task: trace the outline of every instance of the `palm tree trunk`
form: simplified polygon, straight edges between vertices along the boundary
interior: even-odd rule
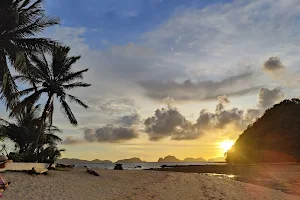
[[[46,122],[47,116],[47,112],[49,108],[51,100],[52,100],[53,93],[49,93],[48,99],[44,108],[42,115],[40,119],[39,129],[35,144],[35,148],[32,150],[35,151],[35,150],[38,146],[39,141],[43,127]]]
[[[47,111],[49,110],[51,101],[52,99],[53,93],[49,93],[48,98],[48,99],[44,108],[41,118],[41,122],[44,124],[46,120],[47,116]]]

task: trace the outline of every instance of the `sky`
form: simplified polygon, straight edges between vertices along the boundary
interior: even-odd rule
[[[70,158],[93,159],[109,159],[115,161],[122,158],[138,157],[148,161],[157,161],[159,157],[173,155],[181,159],[188,157],[202,157],[206,159],[223,156],[225,152],[224,143],[234,142],[247,126],[263,115],[264,111],[284,99],[299,98],[300,70],[299,46],[300,42],[300,1],[295,0],[123,0],[51,0],[46,3],[47,14],[61,17],[61,25],[46,30],[44,35],[70,46],[72,55],[82,55],[81,59],[73,68],[77,70],[89,68],[84,80],[93,86],[70,92],[91,106],[87,111],[73,104],[72,108],[79,122],[78,127],[73,127],[61,113],[57,104],[55,111],[54,124],[62,129],[63,133],[59,135],[65,140],[61,146],[67,150],[62,156]]]

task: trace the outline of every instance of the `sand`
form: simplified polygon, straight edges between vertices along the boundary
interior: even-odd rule
[[[9,171],[19,171],[26,170],[28,171],[32,169],[33,167],[39,173],[45,172],[49,166],[49,164],[45,163],[7,163],[5,168],[0,169],[0,172]]]
[[[49,171],[48,175],[28,175],[23,173],[11,172],[7,172],[0,174],[6,179],[12,182],[7,191],[4,192],[3,200],[36,200],[40,199],[51,200],[79,199],[88,200],[106,200],[117,199],[147,200],[149,199],[156,200],[165,199],[163,200],[216,199],[238,199],[236,200],[267,199],[273,200],[282,199],[299,200],[300,196],[287,194],[280,191],[227,179],[209,176],[204,174],[183,173],[151,171],[131,171],[95,170],[100,174],[100,178],[89,174],[82,168],[76,168],[69,171]]]
[[[240,181],[254,184],[267,187],[285,192],[286,193],[300,195],[300,164],[259,164],[255,165],[213,165],[191,166],[177,166],[177,167],[154,169],[160,171],[184,172],[187,173],[215,173],[215,175],[226,177],[225,174],[228,174],[230,178]]]

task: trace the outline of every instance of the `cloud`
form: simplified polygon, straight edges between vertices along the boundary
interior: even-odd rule
[[[265,63],[264,61],[263,68],[263,69],[270,72],[279,71],[283,70],[285,68],[283,64],[282,65],[281,61],[279,57],[270,57],[269,60],[268,59]]]
[[[217,98],[219,102],[219,103],[216,108],[216,112],[218,113],[223,111],[221,110],[223,110],[225,105],[230,103],[230,102],[226,95],[220,95],[222,96],[218,96]]]
[[[161,101],[166,104],[169,109],[175,101],[175,99],[169,96],[168,96]]]
[[[217,129],[221,129],[225,128],[228,124],[234,125],[234,127],[240,130],[244,130],[248,125],[254,123],[256,119],[262,116],[265,110],[269,108],[283,99],[284,95],[280,88],[270,89],[265,88],[261,88],[258,95],[258,107],[249,109],[237,109],[239,108],[226,109],[225,106],[230,102],[226,96],[218,96],[219,104],[217,104],[215,112],[213,113],[208,112],[204,109],[200,111],[199,119],[198,117],[197,122],[197,127],[201,129],[202,128],[208,130]]]
[[[280,55],[291,68],[297,68],[299,64],[298,56],[300,52],[296,41],[300,41],[300,37],[298,33],[299,27],[297,21],[300,15],[300,3],[296,0],[285,2],[278,0],[271,1],[266,0],[248,2],[234,1],[229,3],[209,5],[204,9],[190,8],[182,8],[177,10],[164,22],[145,33],[133,43],[122,45],[115,45],[113,40],[103,49],[93,49],[89,47],[89,29],[80,27],[74,28],[59,26],[48,35],[72,47],[72,51],[83,56],[78,66],[90,67],[88,80],[94,85],[83,92],[95,95],[102,95],[116,94],[128,97],[135,95],[141,95],[140,89],[144,89],[147,97],[161,100],[169,94],[162,94],[166,89],[155,94],[152,82],[159,82],[159,85],[165,86],[169,82],[174,83],[174,88],[181,87],[183,79],[196,84],[201,80],[207,80],[213,82],[226,79],[233,75],[237,75],[260,69],[261,61],[270,55],[276,56]],[[250,81],[245,83],[241,86],[235,86],[234,91],[228,89],[222,93],[218,93],[209,98],[215,99],[218,95],[231,93],[241,95],[251,91],[251,88],[264,85],[264,80],[255,81],[258,79],[257,75],[250,77]],[[200,99],[197,92],[196,97],[187,95],[180,90],[179,99],[170,94],[176,101],[182,99]],[[104,38],[100,36],[99,43]],[[141,79],[144,84],[140,87]]]
[[[150,109],[154,110],[158,107],[158,103],[168,96],[174,98],[176,102],[208,100],[214,100],[220,95],[225,94],[228,98],[248,94],[252,94],[262,87],[274,87],[274,82],[270,83],[265,74],[261,73],[261,65],[270,55],[280,57],[288,68],[297,70],[300,63],[299,56],[300,52],[299,48],[300,40],[298,19],[300,15],[300,2],[296,0],[284,1],[277,0],[245,1],[237,1],[221,4],[209,5],[203,9],[193,8],[179,8],[167,20],[143,34],[132,43],[123,45],[115,44],[111,39],[107,45],[99,45],[103,49],[91,48],[89,44],[95,42],[94,38],[89,41],[90,29],[78,27],[71,28],[60,26],[52,31],[48,36],[71,46],[71,51],[76,55],[82,55],[80,61],[74,66],[78,69],[91,68],[85,77],[92,86],[88,88],[74,91],[77,95],[85,100],[89,98],[95,100],[95,104],[87,103],[92,107],[87,111],[76,111],[77,118],[86,117],[84,122],[89,122],[90,116],[103,114],[98,123],[115,123],[116,118],[132,114],[137,108],[129,106],[123,109],[102,101],[110,97],[134,98],[137,104],[138,98],[144,110],[139,114],[143,115]],[[98,42],[101,44],[101,40],[110,38],[101,35]],[[257,112],[249,111],[249,118]],[[109,115],[114,117],[107,118],[103,115]],[[259,111],[263,108],[251,108]],[[292,96],[294,91],[288,91]],[[62,127],[67,123],[62,122]],[[149,101],[154,99],[158,102]],[[185,109],[183,105],[180,109]]]
[[[253,108],[251,109],[247,109],[243,112],[245,113],[244,115],[243,124],[247,126],[254,123],[259,117],[261,117],[264,111],[260,109]]]
[[[169,108],[167,109],[158,109],[155,111],[155,115],[146,119],[144,123],[145,125],[145,130],[149,137],[150,142],[151,141],[157,141],[167,137],[171,137],[171,140],[189,140],[196,139],[200,137],[201,133],[197,131],[196,127],[190,122],[183,117],[176,108]]]
[[[218,96],[218,101],[222,104],[229,104],[230,102],[226,95],[220,95],[222,96]]]
[[[126,128],[128,127],[118,127],[114,125],[110,124],[101,128],[95,129],[86,128],[84,132],[84,137],[86,141],[90,142],[109,143],[115,143],[128,141],[133,139],[137,139],[139,136],[138,130],[134,127]]]
[[[216,106],[215,112],[209,112],[205,109],[201,110],[198,118],[195,124],[185,119],[176,108],[161,109],[157,109],[154,116],[147,118],[144,123],[145,125],[145,130],[149,137],[149,140],[154,141],[169,137],[172,140],[190,140],[197,139],[202,135],[209,132],[225,132],[228,125],[235,130],[231,133],[226,133],[227,136],[236,140],[237,135],[247,128],[247,126],[254,123],[258,118],[262,116],[265,110],[281,100],[284,94],[278,87],[272,90],[262,87],[258,95],[259,102],[257,108],[243,109],[236,108],[226,109],[226,106],[230,104],[230,102],[226,95],[222,95],[217,98],[219,103]]]
[[[162,82],[152,81],[141,81],[140,84],[145,90],[145,94],[149,97],[156,100],[161,100],[169,96],[173,97],[176,101],[203,100],[214,99],[220,95],[225,94],[228,96],[239,96],[257,91],[258,87],[257,85],[249,86],[249,82],[252,82],[253,73],[249,72],[230,77],[225,79],[221,81],[210,81],[192,82],[191,80],[187,80],[182,83],[177,82],[173,81]]]
[[[287,87],[293,87],[297,88],[300,78],[299,72],[295,69],[289,68],[283,65],[279,57],[270,57],[263,65],[263,70],[269,74],[277,83],[278,81],[280,85],[283,85]]]
[[[113,98],[99,99],[93,98],[95,99],[91,99],[87,100],[87,101],[93,110],[96,111],[102,112],[108,115],[114,116],[118,116],[126,114],[130,114],[135,112],[135,104],[133,99],[127,98]]]
[[[261,88],[260,92],[259,93],[259,102],[258,104],[259,108],[264,110],[272,106],[276,103],[280,101],[284,98],[284,94],[280,88],[275,88],[272,90],[265,88]]]
[[[244,127],[242,123],[244,111],[237,108],[233,108],[228,110],[225,109],[225,106],[231,102],[228,99],[225,95],[218,97],[219,104],[216,105],[215,113],[211,113],[207,111],[204,109],[200,111],[200,114],[196,125],[199,129],[208,130],[217,129],[221,129],[225,128],[226,125],[231,124],[238,128],[239,129],[243,129]]]
[[[81,144],[85,142],[83,139],[81,139],[71,136],[69,136],[63,140],[63,144],[68,145],[72,145]]]
[[[117,120],[116,119],[116,123],[117,123],[123,126],[128,127],[133,126],[131,125],[138,124],[141,120],[141,118],[139,114],[138,113],[134,113],[130,115],[126,115],[121,117]]]

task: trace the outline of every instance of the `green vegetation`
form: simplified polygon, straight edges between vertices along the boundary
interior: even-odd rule
[[[285,100],[282,102],[267,110],[264,115],[242,133],[234,145],[227,153],[227,157],[226,159],[228,163],[258,163],[265,162],[269,163],[282,162],[300,162],[300,99],[293,99],[291,100]]]
[[[46,15],[43,6],[43,0],[1,0],[0,15],[0,82],[0,96],[9,107],[13,106],[16,100],[12,94],[17,92],[17,86],[11,73],[10,66],[15,70],[20,73],[29,75],[31,71],[27,68],[30,66],[29,59],[30,55],[38,54],[44,51],[50,50],[55,42],[52,39],[36,37],[36,35],[42,32],[46,28],[59,23],[59,18],[52,18]]]
[[[38,37],[36,36],[49,27],[59,23],[59,19],[54,17],[47,16],[43,7],[43,0],[2,0],[0,10],[0,98],[10,112],[10,117],[14,122],[0,118],[0,139],[10,138],[15,144],[15,149],[7,155],[12,160],[20,162],[39,162],[54,163],[61,155],[61,150],[56,146],[62,140],[54,134],[61,131],[58,128],[52,125],[53,119],[54,104],[55,96],[60,104],[61,110],[73,125],[77,125],[78,121],[66,101],[74,102],[87,109],[89,107],[76,97],[67,93],[68,90],[74,89],[80,87],[87,87],[91,85],[80,81],[84,74],[88,69],[73,72],[72,67],[80,58],[80,56],[68,56],[70,48],[62,45],[51,39]],[[39,104],[42,103],[40,98],[42,94],[47,95],[47,99],[42,110]],[[18,83],[28,88],[19,91],[18,89]],[[2,147],[2,151],[7,154],[5,143]],[[16,77],[11,72],[12,70],[16,72]],[[51,59],[45,59],[48,55]]]

